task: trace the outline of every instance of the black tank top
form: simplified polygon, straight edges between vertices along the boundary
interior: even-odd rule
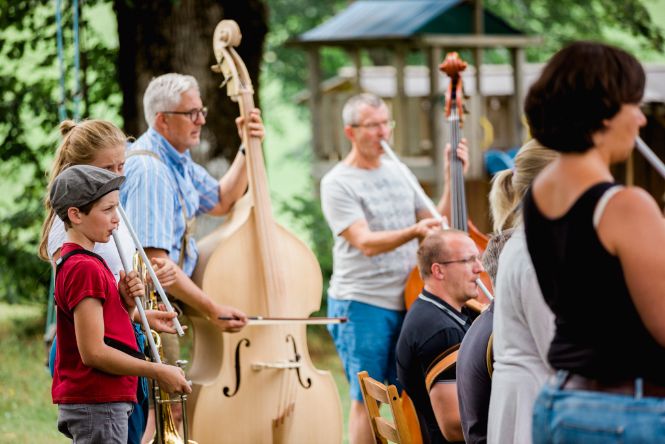
[[[628,291],[620,261],[603,247],[597,235],[592,219],[598,201],[607,190],[617,184],[605,182],[594,185],[584,192],[566,214],[556,219],[545,218],[536,206],[530,188],[524,198],[523,213],[527,244],[543,296],[556,317],[556,330],[548,355],[549,362],[556,369],[564,369],[591,378],[609,381],[643,377],[654,383],[665,385],[665,349],[659,346],[642,323]]]

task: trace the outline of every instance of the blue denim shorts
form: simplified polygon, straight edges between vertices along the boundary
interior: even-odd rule
[[[620,443],[656,443],[665,441],[665,398],[643,397],[640,391],[639,379],[636,380],[636,391],[634,396],[582,390],[563,390],[562,387],[567,377],[567,372],[559,371],[555,380],[545,385],[534,404],[533,429],[533,444],[578,443],[588,444],[601,443],[605,444]]]
[[[374,379],[397,385],[395,351],[396,344],[404,317],[404,312],[387,309],[360,302],[335,299],[329,295],[328,300],[328,317],[345,317],[349,320],[343,324],[333,324],[328,327],[345,370],[346,377],[350,384],[350,395],[352,400],[362,401],[362,394],[358,382],[357,373],[364,370]]]

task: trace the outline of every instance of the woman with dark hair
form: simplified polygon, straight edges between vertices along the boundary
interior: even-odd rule
[[[555,315],[555,334],[548,353],[548,360],[557,373],[556,379],[542,389],[534,408],[533,438],[535,443],[573,442],[656,442],[664,437],[665,385],[665,322],[662,317],[665,306],[665,222],[654,199],[640,188],[617,186],[610,172],[610,165],[627,160],[640,129],[647,122],[639,106],[644,91],[645,75],[639,62],[623,50],[597,43],[577,42],[563,49],[552,58],[527,94],[525,111],[533,136],[541,143],[559,152],[561,156],[542,171],[525,197],[523,211],[527,245],[544,298]]]

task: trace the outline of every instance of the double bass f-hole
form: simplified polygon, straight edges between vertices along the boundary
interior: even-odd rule
[[[286,342],[291,342],[293,347],[293,351],[294,355],[292,360],[289,362],[298,363],[301,361],[301,356],[298,351],[296,342],[294,337],[289,333],[286,338]],[[312,384],[311,378],[307,378],[306,381],[308,383],[304,384],[300,372],[300,366],[294,368],[296,372],[298,381],[301,386],[306,389],[310,388]]]
[[[223,395],[229,398],[235,396],[238,392],[241,382],[241,366],[240,362],[241,346],[249,347],[251,343],[249,339],[243,338],[237,343],[235,351],[235,377],[236,381],[234,393],[229,393],[231,389],[227,386],[223,388]]]

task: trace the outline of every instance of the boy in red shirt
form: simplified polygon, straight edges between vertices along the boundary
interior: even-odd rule
[[[144,294],[143,286],[135,271],[126,275],[122,273],[118,286],[104,259],[92,252],[95,242],[107,242],[119,222],[116,210],[119,199],[119,188],[124,178],[103,169],[87,165],[76,165],[66,169],[55,179],[49,194],[52,207],[65,224],[68,242],[63,244],[57,267],[55,293],[57,309],[57,328],[58,346],[52,389],[53,402],[58,405],[58,429],[75,442],[127,444],[128,417],[136,400],[137,376],[144,376],[155,379],[165,391],[191,393],[181,368],[145,361],[138,352],[128,310],[134,307],[133,298]]]

